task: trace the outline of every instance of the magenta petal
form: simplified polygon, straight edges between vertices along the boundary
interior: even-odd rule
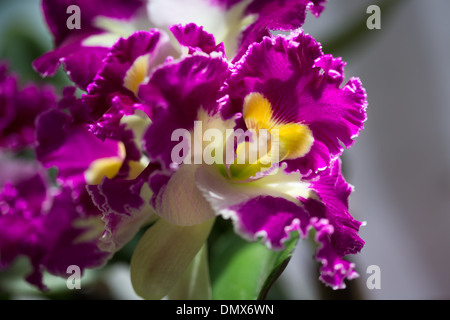
[[[87,187],[93,197],[93,199],[97,206],[104,212],[114,212],[119,214],[130,215],[134,212],[139,210],[142,205],[143,207],[144,201],[139,194],[144,183],[144,179],[141,178],[132,180],[125,180],[121,179],[113,180],[106,178],[98,185],[91,185]]]
[[[358,276],[354,269],[354,264],[342,259],[343,255],[333,247],[333,237],[335,230],[335,225],[326,219],[321,219],[311,216],[311,212],[304,208],[296,204],[285,199],[266,196],[262,196],[251,199],[247,202],[228,208],[236,213],[234,219],[235,227],[238,233],[250,240],[256,240],[260,237],[270,248],[279,249],[284,247],[283,242],[289,239],[290,233],[294,231],[298,231],[302,238],[306,238],[310,229],[313,228],[316,232],[316,241],[320,245],[316,254],[316,258],[322,265],[320,269],[320,279],[327,285],[335,289],[344,288],[345,286],[344,280],[350,280]]]
[[[113,18],[128,19],[133,16],[140,7],[144,4],[142,0],[129,0],[125,1],[119,0],[42,0],[42,9],[45,19],[50,30],[54,37],[55,43],[58,46],[69,37],[77,37],[98,32],[99,30],[94,23],[95,17],[108,17]],[[74,5],[79,6],[81,22],[80,29],[71,29],[67,28],[67,19],[71,15],[67,13],[68,6]]]
[[[224,116],[228,118],[242,111],[244,98],[250,93],[258,92],[270,101],[276,119],[285,123],[296,122],[307,126],[312,131],[314,142],[309,153],[301,158],[286,160],[288,172],[299,170],[303,174],[316,173],[320,170],[326,168],[332,160],[341,155],[344,149],[350,147],[361,130],[366,119],[365,111],[367,104],[365,91],[359,79],[351,78],[342,88],[344,62],[329,55],[323,55],[320,45],[311,36],[301,33],[296,36],[288,38],[280,36],[272,38],[266,38],[259,44],[254,44],[243,58],[237,63],[235,71],[231,78],[227,81],[228,86],[224,92],[225,100],[223,111]]]
[[[106,56],[108,49],[103,47],[89,47],[83,45],[83,41],[90,36],[98,34],[104,31],[96,26],[95,22],[96,18],[105,17],[120,19],[130,19],[136,14],[138,9],[142,8],[144,4],[142,0],[132,0],[128,1],[114,0],[96,0],[92,1],[84,0],[76,0],[72,1],[62,0],[44,0],[42,3],[42,9],[45,19],[50,30],[54,37],[55,49],[47,53],[36,59],[33,63],[34,68],[44,76],[51,76],[55,74],[62,62],[70,79],[81,89],[86,90],[89,83],[91,83],[102,64],[102,61]],[[67,11],[70,6],[78,6],[80,13],[80,28],[70,29],[67,26],[67,19],[71,16]]]
[[[74,198],[73,190],[67,187],[57,191],[49,189],[39,173],[25,177],[16,178],[12,183],[6,183],[0,188],[0,269],[8,268],[14,260],[20,256],[28,257],[33,271],[26,277],[27,281],[42,290],[46,289],[43,279],[43,272],[47,271],[55,275],[67,277],[67,267],[71,265],[78,265],[82,271],[86,268],[102,266],[111,255],[99,249],[98,242],[101,232],[95,233],[90,237],[85,237],[85,233],[95,229],[97,225],[101,224],[99,212],[92,204],[89,198],[84,197]],[[97,224],[91,224],[92,218],[97,219]]]
[[[83,241],[79,240],[83,233],[95,226],[77,227],[77,223],[82,222],[85,217],[76,209],[75,204],[83,206],[88,206],[93,209],[90,199],[86,198],[87,203],[76,203],[72,196],[72,190],[68,188],[64,188],[53,200],[53,205],[45,217],[42,231],[46,233],[44,239],[46,247],[46,254],[40,263],[52,274],[64,277],[67,277],[67,269],[69,265],[78,265],[82,271],[87,268],[93,268],[102,266],[110,256],[109,252],[102,251],[98,246],[98,242],[101,232],[96,237]],[[100,223],[100,216],[98,210],[94,209],[90,214],[95,216]]]
[[[83,185],[85,181],[84,173],[89,167],[93,161],[102,158],[117,157],[120,153],[119,145],[117,141],[111,140],[102,141],[88,131],[85,125],[73,123],[71,117],[62,111],[52,110],[40,116],[37,126],[37,137],[38,145],[36,149],[36,154],[39,161],[47,168],[54,166],[58,167],[58,177],[61,182],[75,185],[79,184]]]
[[[149,204],[151,193],[146,184],[151,173],[160,167],[153,165],[149,165],[137,178],[129,180],[119,179],[109,179],[105,178],[99,185],[90,185],[86,187],[93,201],[102,213],[102,219],[105,223],[105,231],[101,240],[101,246],[105,251],[114,252],[120,249],[125,244],[135,236],[144,223],[148,221],[154,213]]]
[[[108,49],[103,47],[92,47],[82,46],[82,39],[77,39],[72,42],[64,45],[46,53],[33,61],[33,66],[35,70],[45,77],[55,75],[60,65],[63,64],[68,77],[79,87],[85,91],[90,82],[92,82],[96,74],[102,65],[102,61],[106,56]]]
[[[175,129],[191,130],[194,126],[194,122],[197,118],[198,112],[202,108],[210,114],[216,113],[218,106],[217,100],[218,92],[229,73],[227,62],[221,58],[213,58],[205,56],[189,56],[181,60],[164,66],[156,70],[147,85],[141,86],[140,95],[145,102],[154,107],[154,112],[153,122],[144,136],[144,146],[151,160],[159,161],[165,169],[169,169],[171,162],[171,152],[178,141],[171,141],[171,136]]]
[[[132,91],[124,87],[124,79],[128,71],[138,57],[145,55],[150,54],[150,65],[154,63],[158,58],[158,46],[161,40],[161,35],[159,31],[153,30],[148,31],[142,31],[136,32],[126,39],[122,38],[110,49],[107,56],[93,81],[87,88],[88,94],[84,95],[83,99],[92,110],[92,117],[95,121],[104,114],[111,106],[114,99],[117,98],[121,101],[127,101],[121,104],[122,109],[118,111],[122,114],[131,114],[133,111],[133,104],[140,102]]]
[[[176,25],[169,27],[170,30],[181,45],[187,47],[189,50],[189,54],[193,54],[194,52],[199,51],[209,54],[215,52],[225,54],[224,46],[223,43],[217,45],[214,36],[204,31],[202,27],[192,23],[184,26],[182,25]]]
[[[9,73],[5,64],[0,64],[0,146],[14,151],[18,151],[23,148],[28,147],[33,147],[35,143],[35,121],[39,114],[45,111],[56,107],[56,95],[53,87],[49,86],[39,87],[31,83],[19,89],[17,76]]]
[[[330,237],[333,233],[333,226],[329,224],[326,220],[317,220],[313,218],[311,221],[311,225],[316,231],[316,236],[315,238],[316,242],[320,244],[315,257],[318,261],[322,263],[322,267],[320,269],[320,279],[327,285],[334,289],[343,289],[346,287],[345,280],[351,280],[358,277],[359,275],[355,270],[355,264],[344,259],[343,260],[341,255],[337,254],[330,242]]]
[[[232,206],[229,209],[236,212],[237,218],[235,223],[238,233],[251,240],[257,240],[260,236],[268,246],[275,249],[280,249],[284,247],[283,242],[289,239],[290,232],[294,231],[298,231],[305,236],[306,235],[310,217],[309,213],[296,204],[285,199],[268,196],[260,196],[250,199],[249,201]]]
[[[319,16],[324,8],[325,0],[293,0],[289,1],[283,0],[253,0],[248,6],[244,15],[257,15],[256,21],[245,29],[242,33],[240,44],[240,49],[235,58],[234,62],[244,55],[249,46],[262,40],[264,36],[270,36],[270,30],[278,30],[289,31],[299,29],[304,24],[306,16],[306,11],[309,9],[315,16]],[[223,2],[231,2],[226,0]]]
[[[39,273],[39,262],[44,253],[44,246],[40,241],[38,235],[42,227],[42,221],[41,210],[43,202],[46,196],[46,188],[43,178],[38,174],[34,174],[27,177],[24,177],[12,183],[7,183],[1,187],[0,192],[0,269],[8,268],[17,257],[23,255],[28,256],[35,273]],[[34,284],[41,288],[45,287],[42,283],[40,276],[33,276],[36,278]]]
[[[353,188],[347,183],[342,175],[341,170],[340,160],[336,160],[329,169],[320,174],[320,179],[312,179],[310,188],[317,192],[320,201],[314,198],[303,200],[306,209],[316,217],[326,219],[334,227],[334,231],[331,236],[330,241],[334,251],[341,256],[358,253],[366,243],[359,237],[358,232],[362,223],[354,219],[349,212],[348,200]]]

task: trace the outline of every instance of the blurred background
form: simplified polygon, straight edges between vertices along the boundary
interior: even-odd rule
[[[358,220],[367,222],[359,234],[367,242],[361,253],[351,258],[355,263],[360,277],[348,283],[348,290],[334,291],[325,287],[317,279],[318,264],[311,259],[314,252],[307,241],[300,242],[288,266],[269,295],[273,299],[450,299],[450,231],[450,112],[450,63],[448,57],[450,50],[450,26],[447,15],[450,10],[450,2],[446,0],[329,0],[325,10],[319,20],[309,15],[303,29],[322,43],[324,52],[343,57],[346,62],[346,78],[353,76],[360,77],[368,94],[368,118],[363,131],[352,148],[344,153],[343,161],[345,177],[356,188],[350,199],[351,214]],[[31,61],[52,47],[52,40],[42,19],[38,0],[0,0],[0,60],[8,59],[11,70],[20,74],[22,81],[50,82],[60,88],[69,82],[61,72],[55,78],[42,80],[31,68]],[[54,295],[41,295],[22,281],[21,260],[16,263],[17,268],[0,275],[0,296],[12,299],[61,298],[84,298],[139,299],[133,292],[129,280],[127,258],[134,243],[129,243],[105,269],[86,272],[84,283],[92,283],[85,289],[67,296],[65,280],[49,277],[45,281],[55,289]],[[370,30],[365,23],[372,14],[365,12],[370,5],[378,5],[381,10],[381,28]],[[374,265],[380,269],[380,289],[368,289],[367,282],[370,276],[367,268]]]
[[[303,28],[323,43],[325,53],[342,56],[347,63],[345,76],[359,76],[367,91],[369,105],[367,110],[368,118],[363,131],[352,148],[343,154],[345,177],[356,188],[350,199],[350,211],[355,218],[368,224],[361,228],[360,236],[366,241],[366,246],[354,258],[360,277],[348,283],[349,290],[336,292],[320,287],[303,270],[315,270],[307,258],[312,254],[306,244],[299,246],[281,281],[293,299],[321,297],[379,299],[450,299],[450,274],[448,266],[450,261],[450,122],[450,63],[448,57],[450,50],[450,22],[446,16],[450,10],[450,2],[445,0],[399,0],[377,1],[331,0],[320,18],[316,19],[310,16]],[[381,12],[381,29],[367,30],[366,21],[371,15],[366,13],[367,6],[379,5]],[[380,267],[381,289],[368,290],[366,283],[370,275],[366,269],[373,264]]]

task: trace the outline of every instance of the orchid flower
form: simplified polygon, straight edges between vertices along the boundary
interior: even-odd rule
[[[18,76],[9,72],[6,62],[0,65],[0,147],[18,152],[27,147],[33,146],[35,139],[34,135],[35,127],[34,119],[41,113],[56,106],[56,94],[54,88],[48,85],[39,87],[32,83],[28,84],[22,88],[18,84]]]
[[[133,215],[110,218],[95,205],[86,188],[87,184],[93,184],[101,178],[118,172],[124,160],[125,147],[121,141],[108,140],[102,141],[90,133],[82,122],[83,116],[82,107],[74,94],[74,88],[66,88],[62,99],[58,100],[52,87],[46,86],[41,88],[31,83],[22,89],[17,86],[18,77],[7,73],[6,66],[2,65],[0,86],[2,119],[4,125],[1,130],[2,146],[0,159],[0,269],[6,269],[21,255],[29,258],[32,269],[26,281],[45,291],[47,287],[43,280],[43,272],[46,271],[54,275],[66,277],[68,266],[77,265],[82,273],[87,268],[101,267],[124,245],[134,236],[141,225],[147,221],[149,210],[144,210]],[[30,147],[35,149],[40,166],[29,159],[21,159],[16,153]],[[56,183],[50,180],[45,168],[57,167],[58,175]]]
[[[67,268],[72,265],[76,265],[83,271],[87,268],[102,267],[111,256],[111,253],[100,249],[100,240],[104,230],[100,212],[93,204],[89,197],[76,197],[69,187],[58,188],[51,186],[40,169],[26,161],[10,159],[6,155],[2,155],[1,162],[2,179],[0,186],[0,269],[6,269],[20,256],[25,256],[29,258],[32,270],[25,280],[42,290],[48,289],[43,280],[43,272],[46,271],[56,276],[67,277]]]
[[[353,264],[341,259],[344,255],[357,253],[365,242],[357,236],[360,223],[352,218],[348,211],[348,197],[352,189],[341,174],[339,157],[345,147],[351,147],[365,120],[366,94],[358,78],[352,78],[342,87],[344,62],[323,54],[319,44],[303,32],[288,36],[265,37],[261,43],[254,43],[247,52],[231,69],[223,58],[193,55],[164,66],[155,71],[149,82],[141,87],[142,98],[155,106],[153,122],[144,136],[144,145],[151,161],[160,162],[162,170],[152,175],[149,182],[154,193],[152,203],[155,210],[163,219],[143,237],[131,265],[136,290],[144,297],[155,298],[164,281],[173,282],[176,270],[162,270],[165,260],[178,267],[187,261],[171,257],[169,248],[156,246],[164,239],[184,225],[183,232],[190,230],[205,241],[215,216],[232,220],[236,233],[251,241],[261,239],[270,249],[282,249],[291,232],[297,231],[304,238],[310,228],[316,229],[316,241],[321,245],[316,257],[322,264],[321,279],[333,288],[345,288],[344,280],[356,277]],[[265,129],[271,133],[277,130],[278,140],[273,140],[272,149],[277,151],[279,161],[266,168],[260,164],[261,160],[236,162],[244,151],[259,140],[259,131]],[[206,164],[202,155],[225,156],[227,142],[226,129],[239,130],[253,132],[253,141],[237,136],[238,145],[234,146],[234,160]],[[205,136],[208,129],[219,130],[226,141],[210,137],[197,147],[190,140],[173,139],[173,131],[183,127],[195,141],[195,135]],[[172,253],[184,252],[183,258],[200,250],[203,241],[182,241],[183,233],[179,231],[181,237]],[[173,151],[183,142],[187,151],[178,163],[174,161]],[[195,164],[198,152],[202,161]],[[278,165],[279,171],[273,172],[273,165]]]
[[[81,236],[91,246],[82,267],[98,267],[134,237],[140,229],[147,228],[135,250],[130,264],[132,284],[137,294],[147,299],[182,296],[188,286],[190,291],[184,297],[210,299],[207,259],[207,241],[217,219],[230,220],[237,235],[251,242],[261,241],[270,250],[284,250],[291,237],[306,238],[313,229],[318,246],[315,258],[321,263],[320,280],[334,289],[345,288],[345,282],[358,276],[354,264],[344,259],[345,255],[358,253],[365,244],[358,234],[361,223],[351,216],[348,209],[348,199],[353,189],[342,176],[340,157],[359,134],[366,119],[367,94],[358,78],[353,77],[344,83],[344,61],[322,51],[321,45],[301,29],[308,10],[317,18],[324,9],[324,0],[197,0],[69,1],[43,0],[42,7],[45,19],[54,38],[55,49],[34,60],[34,68],[44,76],[53,76],[61,64],[75,86],[64,89],[61,99],[37,115],[35,148],[37,160],[45,168],[58,168],[56,180],[59,187],[48,214],[43,215],[42,201],[30,204],[43,227],[65,203],[76,203],[75,210],[58,214],[74,221],[84,220],[102,222],[91,229],[88,237]],[[41,267],[58,275],[61,269],[47,263],[48,259],[32,255],[28,248],[9,255],[28,254],[35,268],[32,282],[42,288]],[[30,201],[15,184],[5,184],[3,194],[4,208],[15,208],[16,199]],[[81,28],[69,30],[66,23],[68,5],[77,5],[81,11]],[[47,239],[39,229],[36,244],[43,256],[52,251],[46,247]],[[43,196],[48,188],[43,182],[38,193]],[[272,35],[274,30],[288,31],[290,34]],[[21,218],[26,215],[21,211],[13,214]]]

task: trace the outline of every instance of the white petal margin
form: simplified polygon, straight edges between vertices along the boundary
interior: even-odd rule
[[[244,29],[255,21],[257,17],[251,16],[244,17],[244,12],[251,0],[242,1],[228,9],[217,4],[210,0],[193,0],[189,1],[183,0],[148,0],[147,11],[150,21],[157,27],[167,30],[169,26],[177,24],[183,24],[194,23],[199,26],[202,26],[206,32],[213,34],[217,43],[223,42],[225,46],[227,57],[231,58],[235,55],[240,34]]]
[[[223,176],[217,169],[212,166],[203,166],[196,171],[196,181],[198,189],[202,191],[204,197],[208,201],[215,213],[223,216],[223,218],[236,220],[235,212],[229,209],[233,206],[245,202],[251,199],[260,196],[264,196],[281,197],[298,205],[302,206],[301,198],[305,199],[316,196],[315,192],[309,188],[310,184],[301,180],[301,176],[298,172],[287,174],[284,170],[284,165],[274,173],[257,180],[245,183],[234,182],[228,178]]]
[[[158,300],[163,298],[169,294],[181,280],[183,276],[187,271],[196,256],[204,245],[209,235],[215,219],[211,219],[201,224],[185,227],[174,225],[168,222],[163,219],[159,219],[156,223],[147,230],[136,247],[130,264],[131,280],[134,289],[137,294],[143,298],[149,300]]]
[[[182,226],[188,226],[198,224],[214,217],[214,212],[209,204],[204,198],[202,193],[197,187],[195,183],[195,177],[197,169],[202,165],[186,164],[181,164],[178,169],[171,177],[169,181],[162,191],[158,194],[155,205],[156,212],[164,219],[174,224]]]

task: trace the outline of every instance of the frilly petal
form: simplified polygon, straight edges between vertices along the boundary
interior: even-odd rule
[[[100,267],[109,259],[111,253],[105,252],[98,247],[98,240],[101,235],[103,228],[99,213],[92,204],[89,198],[76,196],[71,188],[65,187],[59,190],[48,187],[46,182],[38,172],[34,175],[20,178],[12,183],[6,183],[0,191],[0,207],[2,211],[0,217],[0,268],[7,268],[17,257],[22,256],[28,257],[32,268],[31,273],[26,277],[27,281],[42,290],[46,289],[43,279],[43,272],[47,271],[58,276],[66,277],[67,266],[78,265],[83,272],[85,268]]]
[[[302,33],[288,37],[280,36],[270,38],[266,37],[261,43],[252,45],[246,54],[235,66],[235,71],[228,81],[224,91],[223,107],[222,112],[226,119],[242,111],[245,96],[253,92],[257,92],[263,95],[272,105],[274,117],[284,123],[300,123],[308,127],[312,131],[314,142],[309,153],[300,158],[285,160],[289,172],[298,170],[304,175],[317,172],[325,168],[347,148],[353,144],[355,138],[363,127],[366,116],[365,110],[367,105],[366,94],[359,79],[351,78],[342,88],[344,62],[329,55],[323,55],[320,45],[311,36]]]
[[[308,9],[316,16],[320,15],[324,7],[325,0],[295,0],[289,1],[277,0],[194,0],[189,2],[181,0],[150,0],[147,5],[148,15],[153,24],[160,28],[167,28],[172,25],[193,23],[204,28],[206,32],[212,34],[219,43],[224,42],[227,57],[235,62],[244,54],[250,44],[261,41],[264,36],[270,35],[270,30],[294,30],[302,27]]]
[[[136,108],[139,109],[139,100],[136,96],[137,88],[126,87],[125,82],[127,75],[138,59],[147,59],[141,66],[137,66],[135,72],[142,74],[143,79],[148,76],[154,67],[164,62],[165,57],[170,51],[170,46],[168,42],[168,36],[161,32],[156,30],[139,31],[126,38],[119,39],[109,51],[92,83],[87,88],[88,93],[83,96],[83,100],[91,109],[91,116],[93,120],[97,120],[114,104],[119,114],[132,114]],[[136,86],[140,84],[136,81]]]
[[[123,21],[128,21],[136,15],[139,9],[143,7],[143,1],[139,0],[124,1],[118,0],[109,1],[101,0],[90,1],[84,0],[69,1],[45,0],[42,3],[42,9],[45,20],[54,38],[55,49],[44,54],[33,62],[34,69],[44,76],[53,76],[56,72],[62,63],[70,79],[79,87],[84,90],[92,81],[102,64],[102,60],[107,56],[108,48],[102,45],[85,45],[84,40],[88,37],[105,33],[102,27],[98,25],[98,18],[109,19],[119,19]],[[71,29],[67,27],[67,19],[70,17],[67,11],[69,7],[74,5],[78,7],[80,12],[80,28]]]
[[[123,19],[127,19],[133,16],[136,12],[143,4],[143,0],[130,0],[126,1],[118,0],[62,0],[42,0],[42,10],[47,24],[54,37],[55,44],[58,46],[69,37],[71,37],[94,33],[100,31],[95,24],[96,17],[106,17]],[[80,9],[81,29],[71,29],[67,28],[67,19],[69,16],[67,10],[70,5],[77,5]]]
[[[288,174],[283,170],[272,176],[268,176],[252,182],[241,185],[228,180],[213,168],[204,168],[196,173],[196,184],[217,215],[232,220],[236,232],[244,238],[250,241],[260,240],[270,248],[275,250],[284,249],[284,242],[290,238],[292,232],[298,232],[301,238],[307,238],[311,229],[315,229],[316,241],[319,245],[316,256],[317,260],[322,263],[320,271],[322,281],[335,289],[344,288],[346,279],[350,280],[356,277],[355,265],[342,258],[347,255],[359,252],[365,243],[357,234],[361,223],[352,218],[348,211],[348,197],[352,189],[345,181],[340,172],[340,167],[336,160],[331,169],[310,181],[300,181],[301,177],[297,174]]]
[[[329,169],[320,174],[320,178],[311,180],[310,188],[316,192],[317,197],[312,197],[307,199],[303,199],[303,202],[308,211],[318,218],[327,220],[334,227],[334,231],[330,238],[330,241],[334,251],[341,256],[349,254],[356,254],[361,250],[365,243],[359,236],[358,233],[362,223],[353,218],[349,212],[348,200],[354,188],[346,182],[341,172],[341,162],[339,159],[334,161]]]
[[[251,44],[259,42],[266,36],[270,36],[270,31],[275,30],[290,31],[300,29],[305,21],[307,10],[310,10],[317,18],[324,9],[325,0],[294,0],[290,1],[278,0],[253,0],[248,6],[245,12],[245,16],[257,15],[256,20],[243,31],[240,39],[239,50],[234,60],[235,63],[244,54]]]
[[[173,34],[180,44],[188,48],[188,54],[192,54],[196,52],[202,52],[208,54],[215,52],[225,55],[225,49],[223,43],[217,44],[213,35],[208,33],[202,29],[204,28],[193,23],[185,25],[175,25],[168,28]]]
[[[118,141],[110,140],[102,141],[89,132],[85,125],[74,123],[69,115],[59,110],[53,110],[41,115],[38,120],[37,127],[37,138],[38,144],[36,148],[37,159],[47,168],[54,166],[58,167],[58,178],[61,183],[73,185],[84,185],[86,181],[85,173],[96,160],[107,158],[112,158],[123,159],[123,151],[121,145]]]
[[[39,114],[47,110],[56,108],[56,96],[54,88],[48,85],[41,87],[31,83],[21,88],[18,84],[19,77],[9,72],[5,62],[0,64],[0,147],[6,148],[14,151],[18,151],[26,147],[33,147],[35,142],[35,121]]]
[[[85,46],[78,40],[48,52],[33,61],[33,68],[44,77],[54,76],[62,63],[68,76],[81,90],[86,90],[87,86],[92,82],[95,76],[102,65],[102,61],[106,56],[108,49],[105,47],[89,47]]]

